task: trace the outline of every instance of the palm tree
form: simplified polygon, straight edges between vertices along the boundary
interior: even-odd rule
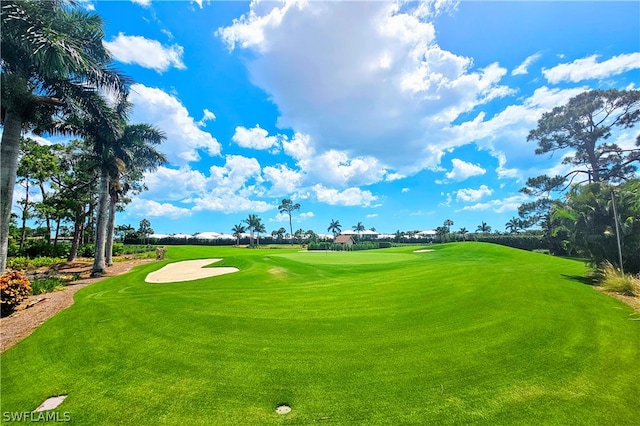
[[[366,229],[362,222],[359,222],[351,228],[358,233],[357,234],[358,242],[360,242],[360,232],[364,231]]]
[[[513,233],[518,234],[519,230],[524,229],[524,222],[523,220],[519,218],[513,217],[505,224],[506,229],[509,233]]]
[[[304,229],[300,228],[295,232],[295,237],[298,239],[300,247],[301,245],[302,247],[302,241],[305,235],[305,233]]]
[[[232,229],[233,235],[234,236],[237,238],[237,244],[235,245],[239,246],[239,240],[242,233],[246,232],[246,228],[241,224],[237,224],[239,225],[235,225]]]
[[[250,235],[250,247],[253,247],[254,243],[254,232],[256,228],[257,227],[258,227],[260,223],[260,219],[257,215],[253,214],[249,214],[248,218],[242,221],[247,225],[246,227],[248,231],[249,229]]]
[[[446,235],[448,234],[448,230],[446,226],[441,226],[436,228],[436,236],[439,237],[440,242],[445,242],[446,240]]]
[[[484,234],[492,232],[491,231],[491,226],[489,226],[486,222],[482,221],[480,225],[477,227],[476,232],[480,232]]]
[[[341,226],[339,220],[335,220],[331,219],[330,225],[327,229],[328,232],[332,232],[334,236],[334,239],[341,231]]]
[[[133,125],[125,125],[122,136],[113,142],[111,164],[105,164],[110,170],[108,218],[106,233],[106,243],[105,248],[107,265],[112,265],[112,253],[115,218],[118,202],[130,191],[141,192],[145,187],[139,184],[143,179],[144,172],[154,170],[167,161],[166,156],[155,149],[154,145],[160,144],[166,137],[163,132],[148,124],[137,124]],[[103,232],[99,228],[98,232]]]
[[[96,231],[94,263],[91,276],[101,276],[104,272],[106,265],[110,264],[113,227],[115,220],[115,212],[119,189],[118,181],[128,174],[129,180],[141,181],[145,170],[152,170],[166,161],[165,156],[157,151],[153,145],[159,145],[165,138],[164,134],[153,126],[146,124],[129,125],[125,122],[131,106],[125,94],[119,94],[114,104],[108,104],[103,98],[102,105],[102,115],[97,117],[84,113],[70,115],[64,122],[57,123],[56,129],[63,133],[81,134],[91,146],[100,168],[99,193],[97,209]],[[126,192],[130,186],[120,188]]]
[[[279,242],[281,242],[284,237],[284,236],[286,233],[286,229],[283,227],[282,227],[277,230],[272,231],[272,236]]]
[[[283,199],[278,207],[279,213],[287,213],[289,217],[290,227],[290,231],[293,236],[292,223],[292,212],[300,209],[300,203],[293,203],[291,199]],[[293,246],[293,238],[291,243]]]
[[[464,227],[463,227],[458,231],[461,236],[462,236],[464,242],[465,240],[466,242],[466,235],[468,232],[468,230]]]
[[[77,4],[61,0],[42,1],[36,0],[2,0],[0,15],[2,30],[0,53],[3,134],[0,149],[0,197],[3,201],[0,211],[0,273],[5,272],[8,243],[8,235],[14,186],[16,178],[21,131],[38,123],[37,133],[49,129],[47,121],[58,115],[83,110],[95,116],[102,115],[101,100],[97,89],[124,92],[128,79],[110,68],[111,56],[102,43],[104,35],[101,18],[97,15],[84,12]]]
[[[266,233],[266,229],[264,224],[262,223],[260,218],[258,218],[254,231],[256,232],[257,236],[257,245],[259,248],[259,239],[260,233]]]
[[[98,277],[104,273],[106,266],[106,258],[105,253],[107,236],[109,201],[109,187],[111,176],[117,174],[118,160],[115,151],[120,151],[118,144],[123,135],[123,130],[130,105],[123,94],[114,105],[110,105],[104,98],[101,102],[101,114],[97,116],[83,112],[71,115],[62,122],[56,123],[56,128],[59,132],[67,134],[80,134],[91,147],[95,159],[100,170],[96,225],[94,262],[91,273],[91,277]]]

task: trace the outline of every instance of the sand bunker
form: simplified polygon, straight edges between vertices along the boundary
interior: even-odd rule
[[[430,249],[421,249],[419,250],[415,250],[412,252],[417,253],[431,252],[435,250]]]
[[[145,281],[149,283],[162,283],[181,282],[238,272],[240,269],[233,267],[219,267],[205,268],[203,267],[219,261],[223,259],[211,258],[178,262],[169,264],[158,270],[147,275]]]

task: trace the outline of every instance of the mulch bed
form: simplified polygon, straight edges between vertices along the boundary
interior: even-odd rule
[[[104,276],[97,278],[89,278],[92,263],[79,261],[65,263],[37,269],[28,273],[31,277],[78,274],[81,278],[65,286],[63,290],[30,296],[19,305],[14,313],[7,317],[0,318],[0,352],[3,352],[31,334],[39,326],[54,315],[74,304],[74,294],[80,289],[106,278],[127,272],[136,265],[155,261],[151,259],[135,259],[115,262],[112,266],[108,267]]]

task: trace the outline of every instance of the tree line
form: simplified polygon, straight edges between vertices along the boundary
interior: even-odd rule
[[[24,220],[32,209],[42,215],[50,230],[52,221],[70,220],[75,228],[70,257],[75,257],[81,236],[85,230],[85,218],[95,215],[95,252],[92,276],[100,276],[111,261],[116,211],[126,203],[127,196],[145,189],[142,181],[143,173],[164,163],[167,158],[156,148],[165,138],[163,132],[151,125],[143,123],[131,123],[127,120],[132,107],[127,97],[132,80],[114,68],[111,56],[103,44],[104,32],[102,19],[97,15],[84,11],[75,3],[62,0],[39,1],[31,0],[6,0],[1,4],[1,118],[3,126],[0,154],[1,169],[0,176],[0,273],[5,271],[14,187],[17,177],[26,186],[36,184],[44,188],[43,180],[49,178],[53,194],[43,193],[42,203],[31,205],[28,197],[21,202]],[[45,150],[21,138],[24,129],[39,135],[60,135],[78,137],[72,144],[52,148],[51,155],[60,155],[58,162],[45,155],[47,164],[38,164],[37,155]],[[34,162],[19,161],[21,148]],[[42,175],[50,169],[50,176]]]

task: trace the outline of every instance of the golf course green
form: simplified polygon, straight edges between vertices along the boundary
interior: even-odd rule
[[[431,252],[413,253],[422,247],[403,247],[357,252],[301,252],[298,248],[254,250],[228,247],[169,247],[166,260],[143,265],[126,274],[100,281],[77,292],[74,305],[47,321],[29,337],[1,355],[1,412],[6,413],[32,411],[49,396],[69,395],[55,411],[68,413],[74,425],[124,425],[385,424],[569,424],[632,425],[640,420],[640,316],[629,307],[583,283],[587,267],[581,262],[489,244],[469,242],[429,246]],[[185,282],[157,284],[145,283],[145,276],[170,262],[207,258],[223,258],[210,267],[229,266],[238,268],[240,272]],[[281,403],[292,407],[288,414],[275,413]]]

